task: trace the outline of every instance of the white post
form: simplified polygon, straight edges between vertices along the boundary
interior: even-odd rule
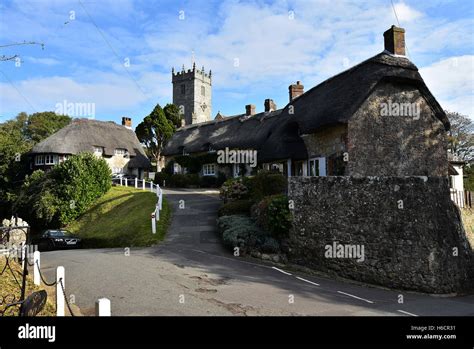
[[[120,186],[122,186],[122,177],[120,177]]]
[[[150,185],[150,191],[153,192],[153,182],[151,182]]]
[[[128,187],[128,180],[129,179],[125,178],[125,186]]]
[[[96,316],[111,316],[111,303],[109,299],[105,298],[101,298],[97,300],[95,304],[95,310]]]
[[[159,210],[163,209],[162,208],[162,194],[163,196],[162,192],[161,187],[159,190],[160,192],[158,204],[159,204]]]
[[[142,190],[145,190],[145,179],[143,179],[142,182]]]
[[[40,285],[40,276],[39,272],[40,262],[40,251],[35,251],[33,255],[33,259],[34,265],[33,264],[34,278],[34,284],[36,285]]]
[[[155,234],[156,232],[156,224],[155,213],[154,211],[151,215],[152,225],[152,233]]]
[[[160,217],[160,211],[158,205],[158,203],[155,210],[156,214],[156,220],[159,221]]]
[[[165,180],[163,178],[163,187],[165,187]]]
[[[63,286],[65,291],[65,270],[63,266],[58,266],[56,272],[56,301],[57,315],[55,316],[65,316],[65,299],[66,295],[63,292],[63,291],[62,287]],[[62,279],[62,286],[61,285],[60,279],[61,281]]]
[[[138,188],[138,179],[139,178],[135,177],[135,188]]]

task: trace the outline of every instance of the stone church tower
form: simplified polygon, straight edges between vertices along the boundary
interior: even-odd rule
[[[211,119],[211,94],[212,90],[211,77],[211,71],[207,74],[204,70],[204,66],[201,70],[197,70],[194,62],[192,69],[185,70],[184,65],[181,71],[175,73],[174,68],[172,70],[173,98],[173,102],[181,111],[184,115],[184,124],[187,125],[210,121]]]

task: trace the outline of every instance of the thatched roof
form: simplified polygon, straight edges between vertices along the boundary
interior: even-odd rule
[[[133,131],[113,122],[108,122],[86,119],[74,119],[70,124],[60,130],[34,146],[31,152],[33,154],[51,153],[58,154],[77,154],[81,152],[92,152],[95,147],[102,147],[104,156],[113,156],[116,148],[127,149],[130,159],[128,167],[142,168],[146,168],[150,167],[150,162],[145,153],[142,146]]]
[[[166,146],[164,152],[165,156],[181,154],[184,146],[185,153],[206,151],[210,145],[217,150],[226,147],[244,149],[252,148],[258,150],[258,157],[260,162],[291,158],[296,160],[306,158],[306,147],[298,134],[307,134],[331,125],[345,124],[359,108],[380,82],[389,81],[400,82],[416,86],[428,102],[437,118],[441,120],[448,131],[450,126],[446,115],[423,81],[416,66],[404,57],[393,55],[383,52],[325,81],[304,93],[283,108],[268,115],[264,113],[256,114],[242,121],[243,114],[209,122],[187,126],[178,130]],[[294,112],[290,113],[290,104]]]

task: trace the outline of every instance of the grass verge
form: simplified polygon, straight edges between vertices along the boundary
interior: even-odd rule
[[[22,271],[19,264],[13,261],[11,257],[9,263],[12,267],[15,278],[10,269],[7,267],[2,275],[0,275],[0,300],[4,298],[6,303],[10,303],[13,297],[18,300],[20,298],[21,290],[15,279],[21,284],[22,282]],[[55,316],[56,314],[54,302],[50,297],[50,292],[48,292],[48,298],[44,308],[37,316]],[[25,296],[27,297],[32,293],[44,289],[34,285],[32,278],[28,276],[27,279]],[[4,315],[5,316],[18,316],[19,306],[15,306],[8,309]],[[6,260],[4,256],[0,256],[0,272],[3,270]],[[1,311],[5,308],[5,304],[0,304]]]
[[[157,198],[156,194],[128,187],[121,187],[117,186],[110,189],[106,194],[96,201],[88,211],[67,227],[69,231],[82,238],[84,248],[129,247],[149,246],[163,240],[168,228],[171,217],[171,211],[167,201],[163,197],[163,204],[159,220],[156,225],[156,234],[152,234],[151,227],[151,214],[155,209]]]

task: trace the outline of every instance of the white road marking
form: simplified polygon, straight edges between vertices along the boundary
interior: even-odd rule
[[[319,284],[305,279],[300,277],[296,276],[296,278],[302,281],[318,286],[320,286]]]
[[[364,301],[368,303],[373,303],[375,302],[362,298],[361,298],[357,296],[347,293],[341,291],[337,291],[338,293],[343,294],[350,297]]]
[[[276,270],[284,274],[288,275],[292,275],[292,274],[278,268],[274,267],[271,268],[275,270]]]
[[[419,315],[414,314],[401,310],[397,310],[398,312],[411,316],[417,317]]]

